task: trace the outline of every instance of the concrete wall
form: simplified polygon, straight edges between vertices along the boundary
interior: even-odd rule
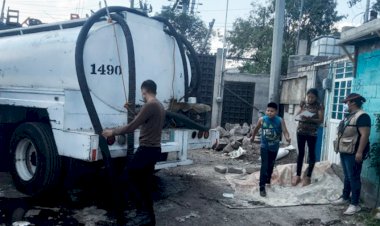
[[[223,51],[222,49],[218,49],[217,52],[216,66],[215,71],[214,90],[213,94],[214,98],[212,107],[211,126],[213,128],[220,126],[222,116],[223,102],[222,98],[224,93],[223,87],[224,81],[245,82],[255,83],[255,93],[254,100],[252,104],[260,110],[264,111],[266,108],[267,102],[269,98],[269,75],[261,74],[235,73],[223,71],[222,61]],[[258,110],[253,108],[253,113],[252,122],[256,123],[258,119]]]
[[[296,78],[299,74],[299,70],[301,70],[306,67],[321,62],[329,60],[332,57],[322,56],[300,55],[290,55],[288,61],[287,77],[292,77],[296,76]]]
[[[216,55],[217,56],[215,68],[214,88],[213,95],[212,111],[211,116],[211,128],[215,128],[220,125],[221,121],[221,117],[222,105],[221,97],[223,96],[222,84],[223,70],[222,58],[225,53],[222,49],[218,49]]]
[[[269,75],[263,74],[259,74],[237,73],[229,73],[227,72],[224,76],[223,80],[228,82],[240,82],[255,83],[255,87],[254,100],[252,104],[258,109],[253,108],[252,121],[253,125],[257,122],[259,114],[259,111],[265,111],[266,107],[267,103],[268,105],[269,94],[268,89],[269,91]]]
[[[374,42],[371,44],[369,43],[364,46],[359,46],[359,51],[357,63],[357,72],[353,84],[353,91],[360,94],[366,98],[367,102],[363,104],[363,109],[370,115],[372,122],[370,141],[372,143],[380,142],[380,131],[376,127],[376,116],[380,114],[380,64],[379,66],[380,58],[380,42]],[[365,161],[363,168],[362,175],[363,181],[362,198],[371,208],[375,204],[377,192],[377,186],[379,186],[379,179],[372,168],[370,168],[369,163],[371,161]]]

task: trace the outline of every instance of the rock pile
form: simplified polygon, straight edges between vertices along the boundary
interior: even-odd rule
[[[216,144],[214,145],[213,149],[217,151],[221,151],[224,153],[230,153],[234,151],[234,150],[238,150],[240,147],[247,151],[253,150],[253,145],[251,141],[251,126],[250,126],[246,123],[245,122],[242,126],[238,124],[231,124],[227,123],[224,128],[219,126],[215,129],[219,131],[220,137],[220,138]],[[257,139],[256,137],[255,142]]]

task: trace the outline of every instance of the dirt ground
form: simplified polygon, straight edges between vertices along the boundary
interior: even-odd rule
[[[259,168],[258,154],[250,153],[240,159],[232,159],[212,150],[196,150],[189,153],[189,158],[193,160],[195,164],[162,170],[155,174],[156,187],[154,189],[156,219],[158,226],[197,225],[201,226],[216,225],[224,226],[267,225],[306,225],[365,225],[365,218],[370,210],[364,209],[358,216],[352,217],[342,216],[345,207],[327,205],[314,205],[274,208],[275,207],[254,208],[231,208],[225,205],[223,201],[229,198],[223,197],[223,193],[233,193],[233,190],[223,175],[214,171],[214,165],[220,165],[242,167],[250,166]],[[45,200],[32,199],[21,195],[12,187],[10,176],[6,173],[0,173],[0,225],[8,225],[17,220],[25,220],[36,225],[115,225],[114,220],[101,204],[102,190],[85,191],[86,197],[78,196],[76,200],[65,201],[50,203]],[[294,162],[297,154],[291,152],[287,157],[279,161],[278,164]],[[133,218],[133,210],[129,210],[128,215]]]
[[[156,201],[157,225],[253,225],[364,225],[358,217],[348,217],[341,215],[346,207],[340,207],[329,205],[314,205],[289,207],[273,208],[269,207],[253,209],[232,209],[223,205],[223,193],[229,193],[234,191],[225,179],[224,175],[217,173],[213,169],[215,165],[220,165],[244,167],[250,166],[255,167],[259,167],[258,156],[245,156],[240,159],[235,160],[223,156],[218,152],[211,150],[199,150],[190,152],[190,158],[194,160],[194,164],[176,169],[163,170],[157,174],[160,179],[167,187],[163,191],[163,195],[168,194],[167,198]],[[287,157],[277,162],[279,164],[293,163],[296,159],[296,152],[291,152]],[[179,184],[183,185],[182,189],[178,187]],[[165,182],[168,178],[172,181]],[[172,186],[167,186],[171,182]]]

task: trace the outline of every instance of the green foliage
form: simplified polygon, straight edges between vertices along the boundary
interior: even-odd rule
[[[380,143],[373,143],[371,147],[371,157],[370,166],[374,168],[377,175],[380,176]]]
[[[376,226],[380,225],[380,220],[375,219],[374,217],[374,213],[362,212],[358,214],[355,217],[356,220],[366,226]]]
[[[230,46],[229,54],[235,57],[251,57],[253,62],[246,61],[240,70],[253,73],[268,73],[270,69],[271,50],[273,30],[273,25],[274,21],[272,15],[274,12],[274,6],[267,6],[255,5],[248,18],[247,19],[239,18],[233,23],[233,30],[228,34],[227,40]]]
[[[175,11],[172,11],[170,7],[163,7],[162,11],[157,15],[166,18],[172,23],[177,32],[185,36],[187,39],[193,46],[197,52],[202,52],[206,53],[210,51],[210,39],[207,40],[207,42],[204,52],[202,46],[205,40],[208,30],[204,22],[197,16],[187,14]]]
[[[375,172],[380,179],[380,143],[376,142],[377,143],[372,144],[370,154],[370,166],[374,168]],[[379,132],[380,132],[380,114],[376,114],[376,131]]]
[[[372,9],[378,12],[380,12],[380,0],[378,0],[373,4]]]
[[[370,167],[374,168],[374,170],[378,178],[380,183],[380,144],[379,142],[375,142],[377,143],[372,144],[370,152]],[[376,132],[380,133],[380,114],[375,114],[376,120]],[[376,207],[379,201],[380,189],[380,184],[378,184],[377,198],[376,203]]]
[[[240,18],[235,21],[233,25],[233,29],[228,36],[228,40],[230,47],[230,55],[234,57],[247,57],[253,60],[245,63],[241,70],[253,73],[269,73],[270,69],[270,65],[274,18],[274,0],[267,5],[252,4],[253,8],[248,18]],[[322,35],[328,35],[337,32],[333,27],[336,22],[340,21],[343,17],[338,15],[336,10],[336,1],[332,0],[324,0],[304,1],[303,16],[299,24],[299,16],[300,0],[286,0],[285,22],[282,63],[282,73],[286,75],[288,56],[296,53],[298,30],[300,27],[300,39],[306,39],[310,45],[312,39]]]

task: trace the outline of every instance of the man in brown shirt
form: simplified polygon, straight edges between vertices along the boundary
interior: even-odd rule
[[[140,87],[145,104],[132,122],[125,126],[111,129],[105,129],[102,134],[105,138],[109,137],[134,132],[139,126],[140,128],[139,147],[135,153],[131,161],[127,165],[123,176],[124,176],[130,189],[129,190],[134,192],[136,202],[137,216],[133,220],[136,225],[155,225],[155,219],[153,207],[153,202],[150,190],[152,186],[152,177],[155,165],[161,153],[161,136],[165,118],[165,111],[163,106],[156,98],[156,91],[157,87],[154,81],[150,80],[145,80]]]

